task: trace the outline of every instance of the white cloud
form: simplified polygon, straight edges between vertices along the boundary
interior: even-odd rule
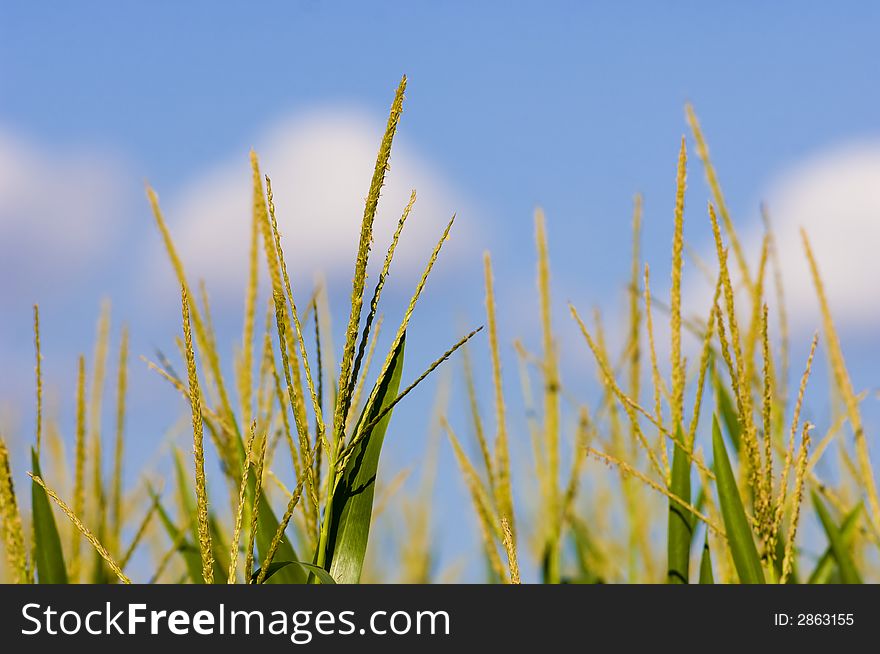
[[[777,243],[788,310],[792,329],[809,333],[820,327],[819,304],[800,235],[801,227],[806,231],[815,255],[833,316],[838,326],[859,330],[870,329],[880,324],[880,302],[876,301],[880,270],[880,142],[863,142],[833,148],[816,154],[798,163],[771,179],[762,197],[766,199]],[[752,272],[756,269],[763,236],[763,228],[756,212],[748,227],[739,231]],[[712,291],[705,282],[695,283],[691,280],[685,302],[687,306],[708,310]],[[706,261],[715,262],[714,247],[702,249]],[[768,285],[768,302],[773,305],[775,293]],[[731,273],[737,274],[732,252],[730,256]],[[768,273],[767,284],[773,284]]]
[[[88,268],[94,257],[106,249],[112,237],[119,198],[120,178],[118,162],[103,154],[86,151],[64,151],[42,148],[0,127],[0,272],[7,281],[5,295],[41,293],[63,274],[67,279]]]
[[[276,210],[288,264],[292,275],[306,276],[310,283],[315,272],[348,276],[352,271],[363,210],[377,151],[384,125],[353,111],[332,109],[298,116],[274,126],[256,145],[263,173],[272,178]],[[248,153],[243,151],[200,175],[165,207],[170,228],[190,275],[205,278],[212,292],[238,291],[244,287],[250,235],[252,186]],[[474,216],[450,184],[426,161],[397,139],[379,205],[374,238],[375,260],[380,260],[412,188],[417,189],[418,199],[403,234],[395,261],[395,271],[406,273],[421,268],[452,213],[459,213],[446,255],[467,246]],[[165,259],[158,255],[155,259],[167,270]]]
[[[814,156],[779,177],[770,188],[767,196],[778,243],[788,303],[795,321],[814,318],[819,307],[798,231],[802,227],[806,230],[820,270],[835,320],[854,327],[876,325],[880,320],[880,303],[876,299],[880,274],[880,143],[874,142],[840,147]],[[760,248],[760,235],[753,234],[749,246]]]

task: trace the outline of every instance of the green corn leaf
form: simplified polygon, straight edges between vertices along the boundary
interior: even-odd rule
[[[90,584],[115,584],[118,578],[110,571],[102,557],[96,551],[93,556],[93,565]],[[99,535],[99,541],[101,538]]]
[[[229,553],[230,549],[226,539],[222,524],[219,523],[214,512],[209,512],[209,527],[211,532],[214,567],[214,576],[215,584],[221,584],[226,582],[229,566]]]
[[[740,452],[741,433],[742,429],[733,400],[725,387],[723,386],[717,373],[713,373],[713,380],[717,401],[718,409],[728,435],[736,453]]]
[[[310,572],[314,574],[322,584],[336,585],[336,582],[328,572],[319,566],[309,563],[298,561],[274,561],[268,566],[266,575],[264,579],[264,584],[277,573],[285,569],[289,566],[299,567],[306,572]],[[259,576],[260,572],[260,568],[256,568],[251,575],[251,583],[255,583]]]
[[[701,560],[699,582],[702,585],[711,585],[715,583],[712,567],[710,549],[707,534],[703,549]]]
[[[261,493],[259,497],[257,523],[256,543],[259,563],[264,561],[268,553],[278,527],[279,522],[265,494]],[[264,583],[277,584],[306,584],[307,576],[299,566],[286,566],[281,568],[273,575],[271,580],[266,579]],[[298,558],[288,537],[286,535],[280,542],[275,555],[279,560],[296,561]],[[247,492],[248,506],[252,506],[256,488],[256,479],[254,474],[249,474]],[[237,440],[239,460],[243,461],[246,455],[244,442],[239,434]],[[215,575],[215,579],[226,579],[226,571],[220,576]]]
[[[189,482],[189,477],[186,471],[182,453],[179,449],[174,449],[174,460],[179,492],[181,509],[185,515],[196,515],[195,491]],[[221,541],[216,540],[223,537],[217,528],[215,516],[209,513],[209,525],[212,535],[212,545],[214,580],[215,584],[225,583],[228,567],[228,549]],[[192,530],[194,542],[198,544],[198,526],[193,520]]]
[[[706,488],[702,486],[697,494],[697,497],[694,503],[694,507],[699,511],[703,511],[706,505]],[[688,515],[691,515],[691,520],[695,522],[695,517],[691,514]]]
[[[808,579],[807,584],[824,584],[828,582],[833,572],[836,563],[832,549],[830,545],[819,559],[814,570]],[[848,548],[856,531],[862,507],[861,502],[846,516],[839,530],[842,538],[846,547]]]
[[[591,584],[604,583],[601,577],[597,575],[593,568],[592,562],[602,557],[597,550],[588,527],[584,521],[574,516],[571,521],[571,534],[578,566],[577,583],[587,583]]]
[[[257,526],[256,542],[259,555],[259,561],[263,561],[268,554],[273,539],[278,528],[279,524],[274,512],[265,495],[261,493]],[[268,583],[291,584],[306,584],[308,576],[300,566],[286,566],[276,572]],[[297,560],[295,551],[289,539],[285,534],[278,547],[276,553],[276,558],[293,561]]]
[[[723,519],[732,556],[741,583],[747,584],[766,583],[754,539],[739,492],[717,419],[713,415],[713,452],[716,482]]]
[[[198,548],[190,542],[185,539],[181,541],[182,533],[175,525],[167,511],[162,504],[158,496],[152,488],[148,488],[153,501],[157,504],[157,512],[162,523],[172,543],[180,542],[179,551],[184,560],[189,578],[192,583],[203,584],[204,580],[202,575],[201,558],[200,552]]]
[[[67,572],[59,535],[49,499],[44,489],[32,480],[32,514],[35,543],[35,555],[38,580],[40,584],[68,584]],[[33,474],[42,478],[39,460],[36,452],[32,447],[31,451]]]
[[[787,540],[787,536],[784,529],[780,526],[776,539],[775,550],[775,555],[773,563],[777,579],[781,578],[783,573],[783,565],[785,557],[785,548]],[[792,557],[791,565],[791,569],[785,584],[796,585],[800,584],[798,570],[797,557]]]
[[[668,534],[668,567],[667,582],[673,584],[687,584],[689,577],[689,567],[690,549],[693,533],[693,521],[690,513],[677,502],[670,498],[669,503]],[[670,491],[676,496],[689,504],[691,499],[690,459],[685,451],[676,443],[674,447],[671,484]],[[684,439],[680,425],[676,432],[678,441],[683,443]]]
[[[859,584],[863,583],[850,554],[848,547],[840,529],[836,526],[824,503],[817,494],[813,491],[812,500],[818,516],[828,539],[833,556],[840,572],[841,582],[845,584]]]
[[[332,514],[327,544],[329,572],[338,583],[359,583],[369,535],[376,476],[383,440],[393,411],[389,411],[355,447],[343,473],[333,499]],[[357,425],[370,423],[397,396],[403,368],[404,336],[393,355],[391,363],[385,375],[377,381],[377,390],[374,401],[364,408]]]
[[[186,516],[196,516],[195,492],[189,485],[188,476],[183,460],[183,456],[180,450],[176,448],[173,451],[173,457],[178,488],[178,500],[182,514]],[[198,542],[198,537],[197,526],[193,520],[191,527],[195,542]]]
[[[256,543],[260,562],[265,558],[278,527],[278,521],[266,496],[261,493],[257,523]],[[188,515],[195,515],[195,493],[190,484],[180,450],[175,450],[175,465],[182,509]],[[212,539],[214,547],[214,578],[216,583],[222,583],[226,579],[228,568],[228,549],[222,537]],[[305,584],[307,577],[298,566],[278,570],[269,583]],[[278,547],[276,557],[286,560],[296,560],[296,553],[286,536]],[[249,479],[249,497],[253,498],[256,488],[255,478],[251,475]],[[198,540],[197,525],[192,524],[194,543]],[[212,535],[221,536],[216,524],[212,524]],[[211,522],[215,523],[215,517],[211,516]],[[201,576],[201,567],[197,571]],[[242,458],[244,453],[242,448]]]

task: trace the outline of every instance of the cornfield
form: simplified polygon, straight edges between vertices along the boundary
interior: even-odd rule
[[[137,470],[138,484],[124,484],[130,336],[123,326],[115,359],[116,421],[109,431],[99,421],[112,332],[109,304],[100,315],[93,358],[79,357],[72,458],[67,459],[58,425],[44,418],[39,308],[34,306],[36,434],[0,437],[0,496],[6,581],[18,583],[282,583],[437,582],[455,579],[436,570],[431,503],[439,440],[431,436],[418,495],[402,504],[390,502],[406,475],[379,477],[383,440],[394,437],[393,409],[440,366],[455,366],[464,381],[451,390],[469,409],[466,421],[440,412],[437,426],[451,447],[472,506],[488,583],[521,583],[520,562],[528,557],[541,583],[858,583],[877,580],[880,504],[857,391],[850,379],[808,233],[801,236],[823,320],[804,361],[794,361],[774,234],[768,217],[757,267],[751,267],[731,217],[694,110],[686,106],[686,120],[713,198],[705,213],[714,237],[716,262],[700,269],[715,290],[707,307],[683,307],[684,212],[689,164],[688,139],[682,138],[676,174],[670,297],[652,296],[650,267],[640,259],[641,198],[634,202],[625,348],[612,353],[599,315],[587,320],[579,307],[569,305],[570,317],[584,338],[564,345],[554,329],[548,234],[542,211],[534,215],[541,351],[499,341],[493,259],[484,254],[485,314],[468,334],[437,347],[437,358],[412,380],[402,376],[407,332],[423,293],[446,240],[455,237],[454,216],[439,235],[386,350],[380,348],[382,292],[416,197],[415,190],[401,215],[371,292],[366,282],[376,214],[404,104],[405,76],[395,93],[369,185],[354,266],[344,341],[337,353],[325,330],[329,304],[325,286],[305,295],[291,283],[276,217],[272,185],[252,151],[253,205],[241,339],[228,376],[213,327],[207,289],[189,278],[153,188],[146,189],[157,227],[179,287],[180,327],[173,356],[141,357],[191,408],[191,452],[173,450],[174,488],[168,491],[149,470]],[[836,411],[822,432],[802,416],[814,357],[820,353],[828,359]],[[596,397],[578,397],[559,372],[563,347],[590,352],[601,391]],[[399,559],[394,576],[385,573],[367,548],[378,514],[397,510]],[[512,412],[501,369],[518,369],[524,412]],[[511,466],[511,434],[522,432],[531,439],[528,467]],[[809,516],[822,526],[818,554],[811,554],[800,527]],[[10,438],[32,442],[30,462],[9,461]],[[13,482],[12,467],[29,469],[30,499]],[[492,383],[492,401],[485,407],[477,391],[480,374]],[[206,456],[217,458],[222,477],[209,479]],[[138,550],[149,551],[150,568],[131,566]],[[661,320],[668,324],[669,348],[654,337]],[[699,347],[694,361],[685,360],[686,339]],[[103,451],[112,447],[112,468],[105,471]],[[788,388],[792,367],[801,381]],[[270,292],[260,293],[263,275]]]

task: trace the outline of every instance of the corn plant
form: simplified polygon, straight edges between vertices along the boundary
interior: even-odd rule
[[[37,438],[32,454],[32,532],[30,556],[25,550],[24,531],[3,444],[3,522],[10,568],[18,580],[57,583],[83,581],[81,540],[89,541],[99,558],[90,581],[108,581],[107,569],[121,582],[131,581],[123,570],[153,516],[157,515],[172,545],[168,558],[180,555],[192,583],[357,583],[361,578],[370,530],[377,473],[383,442],[395,406],[480,329],[474,331],[447,350],[407,387],[401,388],[406,334],[412,314],[455,219],[449,221],[433,249],[371,387],[367,383],[378,335],[380,298],[400,237],[416,199],[414,191],[397,225],[371,296],[366,296],[367,270],[379,197],[389,166],[393,141],[402,112],[406,77],[397,88],[377,157],[364,210],[352,284],[351,303],[338,379],[329,398],[324,391],[327,355],[315,295],[304,305],[294,292],[281,244],[270,177],[262,177],[257,156],[252,152],[253,200],[250,257],[241,352],[236,361],[234,387],[224,376],[204,285],[197,300],[152,187],[146,189],[155,220],[179,284],[183,338],[177,341],[186,374],[179,376],[165,355],[146,363],[186,398],[191,408],[193,459],[190,464],[179,450],[173,454],[183,524],[176,524],[160,493],[148,485],[148,509],[132,543],[121,548],[121,470],[125,400],[127,338],[123,336],[118,379],[118,412],[114,478],[106,489],[101,470],[101,428],[93,424],[91,453],[86,448],[86,420],[99,416],[100,394],[95,392],[89,412],[85,400],[85,357],[79,359],[75,471],[72,507],[53,490],[41,472],[42,396],[38,311],[35,306],[34,332],[37,351]],[[209,443],[214,448],[230,491],[233,529],[226,529],[209,496],[205,460]],[[279,516],[264,487],[270,478],[284,487],[270,465],[280,440],[287,447],[296,481],[294,489],[281,488],[287,504]],[[255,332],[261,250],[271,289],[263,338]],[[101,319],[95,358],[94,389],[101,389],[108,341],[109,314]],[[66,556],[49,499],[57,505],[75,527]],[[86,463],[94,470],[92,528],[86,527]],[[305,332],[309,318],[315,322],[315,338]],[[287,529],[298,535],[300,557]],[[162,573],[168,560],[164,556],[153,580]],[[251,374],[257,362],[260,370],[256,384]],[[238,392],[238,407],[233,407],[233,391]]]
[[[579,398],[560,381],[558,342],[552,327],[547,236],[543,212],[536,211],[538,314],[542,332],[541,353],[533,354],[519,341],[514,342],[537,488],[525,492],[534,512],[529,538],[544,583],[618,581],[658,583],[722,582],[769,583],[861,581],[855,561],[868,570],[879,543],[877,496],[857,395],[849,378],[808,234],[801,234],[821,310],[824,342],[832,371],[832,393],[842,399],[843,409],[817,445],[810,436],[814,426],[800,417],[820,333],[813,337],[794,401],[785,387],[789,369],[790,336],[774,235],[765,211],[765,234],[756,271],[750,268],[729,212],[696,115],[689,105],[686,114],[712,196],[706,212],[716,246],[717,272],[694,259],[715,290],[705,317],[685,317],[682,305],[687,144],[682,136],[677,165],[673,226],[671,291],[667,303],[651,295],[650,268],[640,260],[641,198],[636,196],[626,338],[619,358],[610,353],[599,313],[591,328],[573,304],[568,307],[595,362],[601,393],[595,400]],[[475,456],[470,458],[458,432],[447,422],[445,426],[474,507],[490,581],[513,582],[519,578],[509,448],[510,419],[503,389],[491,257],[485,254],[485,300],[489,338],[488,358],[494,389],[494,441],[482,417],[470,355],[463,361]],[[808,576],[799,576],[797,536],[808,494],[829,543]],[[836,487],[817,473],[816,464],[835,441],[844,472]],[[669,317],[669,380],[661,372],[654,323],[659,313]],[[771,345],[768,300],[771,272],[781,341],[775,356]],[[690,334],[699,346],[699,357],[689,367],[683,355],[682,336]],[[559,409],[562,397],[575,409],[564,440]],[[571,442],[571,464],[561,468],[560,442]],[[607,465],[613,476],[583,466],[587,458]],[[847,422],[854,438],[854,453],[842,441]],[[666,528],[665,556],[652,532]],[[589,482],[592,497],[577,499],[583,482]],[[650,378],[650,396],[643,397],[642,376]],[[544,389],[540,403],[533,394],[534,387]]]

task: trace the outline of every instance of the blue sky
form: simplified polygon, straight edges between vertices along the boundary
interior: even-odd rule
[[[30,304],[43,306],[47,376],[56,389],[64,425],[70,422],[75,354],[90,351],[99,299],[112,297],[115,319],[132,323],[135,355],[170,348],[178,331],[176,297],[141,188],[145,178],[159,190],[173,231],[216,215],[197,208],[207,189],[239,173],[246,185],[248,148],[254,146],[292,180],[275,188],[279,199],[314,192],[298,209],[319,206],[335,189],[300,189],[293,174],[309,162],[288,161],[281,142],[321,151],[320,135],[347,129],[375,149],[395,85],[404,72],[411,80],[392,167],[387,220],[393,220],[410,179],[425,185],[422,227],[414,227],[413,254],[389,290],[389,308],[406,302],[411,274],[448,215],[459,212],[448,259],[442,259],[414,321],[407,371],[413,377],[468,325],[482,323],[481,252],[488,247],[495,261],[510,393],[517,396],[511,341],[519,336],[537,350],[532,212],[539,204],[547,213],[556,300],[555,319],[564,338],[573,336],[564,301],[602,308],[614,339],[629,262],[629,222],[633,193],[645,194],[644,258],[651,263],[660,293],[666,290],[677,145],[686,128],[682,106],[690,100],[702,120],[732,213],[745,235],[755,233],[760,199],[781,206],[781,246],[797,259],[796,225],[805,222],[840,292],[841,322],[857,388],[876,388],[878,309],[865,295],[880,276],[879,263],[865,257],[866,235],[877,235],[880,179],[880,43],[880,8],[874,3],[749,2],[725,5],[690,2],[440,2],[153,2],[5,3],[0,11],[0,156],[0,174],[21,167],[33,173],[0,187],[0,361],[6,373],[0,387],[15,432],[29,434],[32,373]],[[139,453],[149,452],[180,413],[169,391],[133,358],[131,433]],[[404,465],[417,459],[433,394],[429,385],[395,415],[402,434],[389,443],[389,459]],[[698,251],[707,252],[704,176],[689,141],[691,153],[686,236]],[[212,297],[216,294],[220,340],[230,354],[240,321],[240,289],[211,286],[212,252],[201,242]],[[326,268],[339,332],[350,273],[345,257],[312,247],[307,268]],[[795,263],[790,270],[796,327],[795,370],[817,319]],[[448,448],[442,450],[440,489],[454,499],[442,512],[450,522],[465,500]],[[587,396],[593,371],[585,351],[566,358],[565,373],[577,393]],[[359,185],[335,190],[362,199],[369,182],[370,166],[350,172]],[[217,205],[216,247],[235,214]],[[454,554],[455,528],[441,524],[443,553]],[[793,211],[828,204],[840,215]],[[78,236],[93,244],[77,254]],[[823,412],[824,395],[816,394],[816,412]],[[511,420],[522,426],[514,402]],[[474,354],[486,358],[484,341]]]

